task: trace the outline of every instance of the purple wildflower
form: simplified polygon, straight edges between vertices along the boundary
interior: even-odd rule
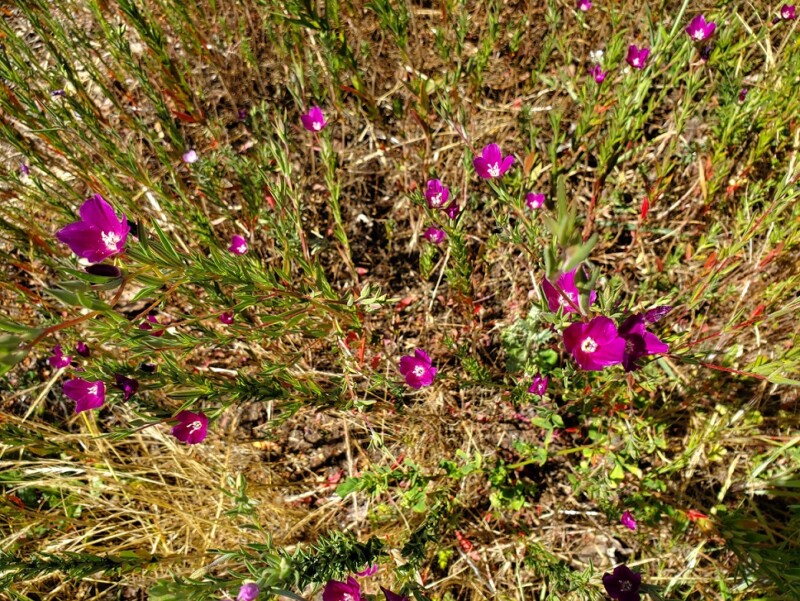
[[[619,522],[624,526],[630,530],[635,531],[637,528],[637,522],[633,515],[631,511],[627,510],[623,512]]]
[[[447,208],[444,209],[445,213],[451,220],[456,218],[460,212],[460,208],[454,200]]]
[[[386,601],[408,601],[408,597],[391,591],[381,586],[381,590],[385,597]]]
[[[360,585],[356,579],[350,576],[346,582],[331,580],[327,582],[323,591],[322,596],[322,601],[361,601],[361,594]]]
[[[233,323],[234,319],[234,311],[227,311],[222,313],[219,317],[219,321],[224,324],[229,325]]]
[[[115,374],[115,382],[114,387],[122,391],[124,400],[127,401],[138,391],[139,385],[138,379],[129,378],[121,374]]]
[[[780,15],[781,19],[786,20],[793,20],[797,18],[796,9],[796,5],[783,4],[780,10]]]
[[[87,344],[82,341],[77,341],[75,348],[75,352],[79,355],[83,357],[89,357],[91,353],[89,348]]]
[[[589,11],[592,7],[593,6],[591,0],[579,0],[577,6],[578,10],[585,12]]]
[[[307,131],[314,132],[319,132],[325,127],[326,123],[323,112],[319,106],[312,106],[308,111],[308,112],[301,115],[301,121],[303,126]]]
[[[63,383],[62,390],[65,395],[76,402],[75,412],[78,413],[84,411],[101,407],[104,403],[105,397],[105,384],[101,381],[95,381],[91,382],[81,378],[76,378]]]
[[[444,231],[438,228],[434,227],[429,227],[423,234],[424,238],[433,244],[438,245],[445,239],[446,235]]]
[[[715,31],[716,27],[716,23],[712,21],[706,21],[704,15],[700,14],[695,17],[688,25],[685,30],[692,39],[694,41],[702,41],[711,37]]]
[[[626,347],[626,340],[621,338],[614,323],[610,318],[603,316],[597,316],[587,323],[577,322],[570,325],[563,331],[563,340],[567,351],[571,353],[581,369],[589,371],[599,371],[608,366],[614,365],[622,362]]]
[[[53,356],[49,357],[47,362],[55,369],[62,369],[67,367],[71,364],[72,357],[63,355],[62,349],[61,345],[56,345],[53,350]]]
[[[612,573],[605,573],[602,578],[603,584],[609,596],[613,599],[619,601],[640,601],[640,596],[639,589],[641,585],[641,574],[635,573],[623,564],[615,568]]]
[[[236,255],[242,255],[248,252],[248,247],[246,239],[240,235],[233,235],[232,237],[230,246],[227,248],[230,252]]]
[[[641,314],[636,314],[629,317],[619,328],[619,334],[626,342],[622,361],[625,371],[633,371],[637,369],[637,361],[642,357],[653,354],[666,353],[670,350],[668,345],[664,343],[655,335],[647,331],[645,316]]]
[[[496,144],[489,144],[482,149],[481,155],[473,158],[473,164],[476,171],[481,178],[488,179],[492,179],[502,177],[508,170],[514,162],[515,158],[511,155],[503,157],[500,147]]]
[[[56,89],[51,92],[51,97],[63,97],[67,94],[66,93],[64,89]]]
[[[576,309],[570,304],[553,284],[545,278],[542,283],[542,290],[548,302],[548,306],[552,312],[556,312],[562,307],[564,314],[576,312]],[[574,305],[578,304],[579,291],[575,283],[576,268],[569,272],[562,274],[555,283],[564,293]],[[590,304],[594,303],[597,295],[595,291],[590,291]]]
[[[548,376],[542,376],[541,374],[537,374],[533,379],[532,383],[529,388],[527,392],[543,397],[547,390],[549,380]]]
[[[672,310],[672,306],[666,305],[655,307],[645,312],[644,316],[644,320],[648,323],[655,323],[659,321]]]
[[[606,78],[609,73],[603,71],[600,64],[595,64],[589,71],[590,74],[594,79],[597,84],[602,83]]]
[[[438,368],[432,366],[431,360],[427,353],[423,350],[418,348],[412,355],[402,357],[400,361],[399,370],[405,378],[407,384],[413,388],[417,389],[432,385]]]
[[[247,582],[241,585],[237,598],[237,601],[255,601],[260,593],[260,589],[256,583],[251,582]]]
[[[21,163],[20,166],[19,171],[21,176],[29,176],[30,174],[30,170],[29,166],[25,163]]]
[[[237,116],[239,121],[245,121],[248,117],[248,110],[245,108],[240,108],[239,110],[238,108]]]
[[[743,103],[744,102],[749,91],[749,89],[745,87],[740,90],[738,97],[738,102]]]
[[[532,210],[537,210],[541,208],[544,204],[545,200],[545,195],[537,193],[527,193],[525,202],[528,208]]]
[[[368,577],[373,575],[377,572],[378,568],[378,564],[372,564],[367,566],[364,570],[357,572],[356,571],[356,575],[360,577]]]
[[[433,209],[443,208],[449,200],[449,188],[443,185],[439,179],[432,179],[427,182],[426,189],[424,195],[429,207]]]
[[[182,155],[182,159],[184,163],[188,164],[192,164],[198,161],[199,157],[197,153],[194,149],[190,149]]]
[[[79,209],[81,220],[70,224],[60,229],[56,234],[57,239],[63,243],[67,244],[74,253],[92,263],[99,263],[108,257],[119,253],[123,250],[130,228],[124,215],[119,220],[110,204],[99,194],[95,194],[84,202]]]
[[[179,422],[171,430],[172,435],[182,442],[192,445],[200,443],[206,438],[208,430],[208,418],[201,412],[196,413],[188,411],[180,411],[175,418]]]
[[[631,44],[628,49],[628,52],[626,58],[626,62],[632,67],[636,69],[641,70],[645,68],[647,59],[650,53],[650,49],[644,48],[639,49],[635,44]]]
[[[165,329],[155,330],[154,329],[152,324],[160,325],[157,318],[153,315],[148,315],[145,322],[142,322],[139,326],[140,330],[150,331],[153,336],[159,337],[163,336]]]

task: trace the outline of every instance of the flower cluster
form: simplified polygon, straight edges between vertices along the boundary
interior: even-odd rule
[[[358,581],[351,576],[345,581],[329,580],[324,587],[322,595],[322,601],[362,601],[362,596],[361,587]],[[408,601],[408,597],[394,592],[381,586],[381,590],[384,595],[386,601]],[[376,565],[362,572],[357,573],[360,576],[372,576],[378,570]],[[372,596],[367,595],[367,598],[372,599]]]

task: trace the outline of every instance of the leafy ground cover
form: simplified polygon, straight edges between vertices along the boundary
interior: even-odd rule
[[[798,436],[800,227],[798,179],[800,47],[795,7],[758,2],[418,1],[13,0],[0,10],[0,194],[3,317],[0,321],[0,598],[17,599],[351,599],[539,599],[800,599]]]

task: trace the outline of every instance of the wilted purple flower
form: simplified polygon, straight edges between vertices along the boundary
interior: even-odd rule
[[[548,376],[542,376],[541,374],[537,374],[533,379],[532,383],[529,388],[527,392],[543,397],[547,390],[549,380]]]
[[[408,601],[408,597],[393,592],[381,586],[381,590],[385,597],[386,601]]]
[[[633,531],[637,530],[637,522],[634,517],[631,511],[627,510],[623,512],[623,513],[620,519],[620,523],[627,528]]]
[[[637,369],[637,360],[647,355],[662,353],[667,353],[669,349],[668,345],[664,343],[655,335],[646,330],[645,316],[641,314],[636,314],[629,317],[619,328],[619,334],[626,342],[624,354],[622,361],[625,371],[633,371]]]
[[[234,311],[228,311],[222,313],[219,317],[219,321],[224,324],[229,325],[233,323],[234,319]]]
[[[30,170],[29,166],[25,163],[21,163],[20,166],[19,171],[21,176],[29,176],[30,174]]]
[[[245,121],[247,119],[248,115],[248,110],[245,108],[240,108],[242,109],[238,109],[237,115],[239,120],[241,121]]]
[[[710,58],[713,47],[713,43],[710,43],[703,46],[700,51],[700,57],[702,61],[707,62]]]
[[[432,366],[431,360],[427,353],[423,350],[418,348],[412,355],[402,357],[400,361],[399,370],[405,378],[407,384],[413,388],[417,389],[431,385],[437,372],[437,368]]]
[[[63,355],[62,349],[61,345],[56,345],[53,350],[53,356],[48,358],[48,364],[55,369],[60,369],[68,367],[71,363],[72,357]]]
[[[613,599],[619,601],[640,601],[640,596],[639,589],[641,585],[641,574],[635,573],[623,564],[615,568],[612,573],[605,573],[602,578],[603,584],[609,596]]]
[[[361,596],[360,585],[356,579],[350,576],[346,582],[331,580],[327,582],[323,591],[322,596],[322,601],[361,601]]]
[[[780,15],[781,19],[786,20],[793,20],[797,18],[796,9],[796,5],[783,4],[780,10]]]
[[[602,83],[606,78],[609,73],[603,71],[600,64],[595,64],[589,71],[590,74],[594,79],[597,84]]]
[[[230,246],[227,248],[230,252],[236,255],[242,255],[248,252],[248,247],[246,239],[240,235],[233,235]]]
[[[502,177],[508,170],[514,162],[515,158],[511,155],[503,157],[500,147],[496,144],[489,144],[482,149],[481,155],[473,158],[473,165],[480,177],[486,179],[492,179]]]
[[[183,162],[188,164],[192,164],[198,161],[199,157],[197,153],[194,149],[190,149],[182,155]]]
[[[252,582],[247,582],[241,585],[237,598],[237,601],[255,601],[260,593],[260,590],[257,584]]]
[[[562,307],[564,314],[576,312],[577,310],[561,295],[556,287],[550,281],[545,278],[542,283],[543,292],[548,302],[548,305],[551,311],[556,312]],[[575,276],[577,268],[561,275],[555,283],[564,293],[574,305],[578,304],[579,291],[575,283]],[[594,303],[597,295],[595,291],[590,291],[590,304]]]
[[[357,572],[356,571],[356,575],[360,577],[368,577],[373,575],[377,572],[378,568],[378,564],[372,564],[367,566],[364,570]]]
[[[545,200],[545,195],[537,193],[527,193],[525,202],[528,208],[532,210],[537,210],[541,208],[544,204]]]
[[[424,195],[430,208],[434,209],[443,208],[449,199],[449,188],[443,185],[439,179],[432,179],[427,182],[426,189]]]
[[[57,89],[51,92],[51,97],[62,97],[66,95],[66,93],[64,89]]]
[[[58,240],[68,245],[75,254],[93,263],[98,263],[111,256],[123,251],[130,228],[124,215],[119,220],[111,206],[101,195],[95,194],[84,202],[79,209],[81,220],[70,224],[60,229],[56,234]]]
[[[608,366],[614,365],[622,362],[627,342],[619,336],[616,326],[610,318],[603,316],[597,316],[587,323],[577,322],[570,325],[563,331],[563,340],[567,351],[571,353],[581,369],[589,371],[599,371]]]
[[[460,212],[460,208],[454,200],[449,206],[444,209],[445,214],[451,219],[455,219]]]
[[[179,421],[171,430],[172,435],[182,442],[192,445],[200,443],[206,438],[208,430],[208,418],[201,412],[196,413],[188,411],[180,411],[175,418]]]
[[[139,385],[138,379],[129,378],[121,374],[115,374],[115,382],[114,387],[122,391],[124,400],[127,401],[138,391]]]
[[[153,315],[148,315],[145,322],[142,322],[139,326],[140,330],[150,331],[153,336],[159,337],[163,336],[165,329],[155,330],[154,329],[152,324],[160,325],[157,318]]]
[[[749,91],[749,89],[747,88],[742,88],[739,93],[738,98],[739,102],[742,103],[744,102]]]
[[[626,58],[626,62],[632,67],[636,69],[641,70],[645,68],[647,59],[650,53],[650,49],[644,48],[639,49],[635,44],[631,44],[628,49],[628,52]]]
[[[105,395],[105,384],[101,381],[95,381],[91,382],[81,378],[76,378],[63,383],[62,390],[65,395],[76,402],[75,412],[78,413],[84,411],[101,407],[104,403]]]
[[[704,15],[700,14],[695,17],[688,25],[685,30],[690,37],[695,41],[702,41],[711,37],[716,29],[716,24],[712,21],[706,22]]]
[[[649,323],[655,323],[659,321],[672,310],[672,306],[666,305],[655,307],[645,312],[644,316],[644,320]]]
[[[301,121],[304,128],[308,131],[315,132],[319,132],[325,127],[326,123],[323,112],[319,106],[312,106],[308,111],[308,112],[301,115]]]
[[[581,11],[586,12],[592,8],[592,4],[591,0],[579,0],[577,6],[577,8]]]
[[[441,243],[446,237],[446,233],[442,230],[438,228],[432,226],[427,228],[423,235],[425,239],[432,243],[437,245]]]
[[[118,267],[109,264],[97,263],[85,267],[86,272],[92,275],[113,278],[121,277],[122,272]]]
[[[140,370],[146,373],[152,374],[157,371],[157,365],[153,363],[146,362],[142,362],[139,367]]]
[[[83,357],[89,357],[91,353],[89,348],[87,344],[82,341],[77,341],[75,348],[75,352],[79,355]]]

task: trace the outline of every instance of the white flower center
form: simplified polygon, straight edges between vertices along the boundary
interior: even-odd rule
[[[104,244],[108,250],[113,251],[117,251],[117,246],[121,238],[116,232],[101,232],[101,237]]]
[[[596,351],[598,347],[597,342],[593,339],[591,337],[587,337],[581,344],[581,349],[583,352],[592,353]]]
[[[563,295],[559,295],[559,305],[562,307],[571,307],[570,303],[565,299]],[[576,300],[574,292],[565,292],[566,296],[574,303]]]
[[[95,396],[98,395],[98,385],[96,384],[87,389],[87,394]]]
[[[704,35],[703,29],[697,28],[692,35],[693,39],[697,41],[699,41],[703,39]]]
[[[620,583],[620,590],[624,592],[627,592],[632,590],[633,586],[632,587],[632,582],[628,580],[622,580]]]
[[[246,252],[247,248],[246,244],[241,244],[237,246],[236,249],[238,253],[242,254]]]
[[[412,371],[415,376],[420,377],[424,375],[425,374],[425,370],[423,366],[419,365],[418,365],[414,367]]]
[[[442,202],[442,195],[443,194],[439,193],[434,195],[433,195],[430,200],[431,205],[435,207],[441,206]]]
[[[632,64],[637,67],[640,66],[640,59],[637,57],[632,60]]]
[[[198,430],[202,428],[202,423],[198,420],[195,421],[188,425],[188,433],[191,434]]]
[[[499,177],[500,173],[500,170],[499,163],[496,163],[488,165],[488,171],[490,176],[493,177]]]
[[[312,127],[315,131],[319,131],[323,128],[323,123],[320,121],[313,121],[312,123]]]

